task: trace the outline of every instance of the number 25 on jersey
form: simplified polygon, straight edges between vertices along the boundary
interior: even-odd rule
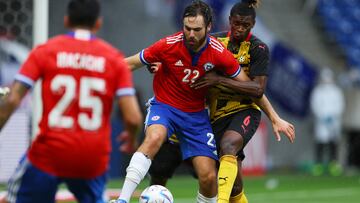
[[[75,122],[73,117],[64,115],[64,113],[75,98],[79,98],[78,104],[79,108],[84,108],[91,109],[92,114],[90,117],[87,113],[83,112],[78,113],[77,117],[77,121],[80,127],[85,130],[98,130],[102,123],[103,103],[101,99],[97,96],[91,94],[93,91],[105,94],[106,89],[104,80],[100,78],[88,77],[80,77],[79,85],[73,76],[67,75],[56,75],[51,82],[51,91],[56,94],[60,89],[65,88],[64,93],[60,99],[54,107],[50,112],[48,116],[48,127],[69,129],[74,127]],[[76,95],[77,84],[79,86],[79,96]]]

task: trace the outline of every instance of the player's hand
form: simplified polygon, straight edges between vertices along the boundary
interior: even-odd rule
[[[215,71],[211,71],[207,73],[201,78],[192,83],[190,86],[191,87],[195,89],[198,89],[206,87],[213,86],[219,84],[219,82],[221,78],[220,74],[219,76]]]
[[[280,134],[283,133],[288,138],[291,143],[294,143],[295,139],[295,127],[290,123],[280,118],[278,120],[272,123],[273,130],[277,141],[281,141],[281,137]]]
[[[131,154],[135,152],[137,148],[137,144],[136,139],[132,138],[127,131],[123,131],[117,136],[116,140],[121,143],[120,148],[119,146],[119,151],[120,151],[127,154]]]
[[[160,69],[162,64],[160,62],[157,62],[153,63],[149,64],[151,65],[147,65],[147,68],[150,73],[155,73]]]

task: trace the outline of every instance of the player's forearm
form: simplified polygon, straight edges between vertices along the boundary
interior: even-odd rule
[[[134,137],[138,134],[141,129],[143,122],[143,118],[142,114],[140,110],[140,108],[136,107],[130,115],[127,115],[123,117],[124,119],[125,128],[128,132],[129,133]]]
[[[124,123],[125,127],[125,129],[133,139],[137,135],[141,128],[143,121],[143,116],[140,109],[139,105],[135,96],[125,96],[121,98],[120,98],[119,102],[120,108],[122,115],[122,119]]]
[[[264,90],[257,82],[253,81],[239,81],[229,78],[224,77],[222,76],[219,82],[220,84],[233,90],[241,94],[243,94],[251,97],[260,98],[263,96]]]
[[[253,99],[253,100],[262,110],[267,116],[272,123],[276,122],[280,117],[279,116],[267,98],[266,95],[264,95],[259,99]]]
[[[133,71],[145,65],[143,64],[142,63],[140,59],[140,53],[137,53],[137,54],[130,56],[126,58],[125,59],[125,60],[128,64],[130,68],[131,71]]]
[[[0,98],[0,130],[1,130],[11,115],[16,109],[20,104],[22,99],[26,94],[28,90],[29,89],[20,83],[15,81],[12,86],[10,91],[8,95],[4,95],[4,96]]]
[[[7,121],[14,110],[16,109],[17,105],[13,105],[15,104],[10,102],[6,99],[0,101],[0,130],[1,130]]]

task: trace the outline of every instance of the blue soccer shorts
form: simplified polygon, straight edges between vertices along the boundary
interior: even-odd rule
[[[83,179],[65,178],[57,177],[44,172],[32,165],[28,159],[24,157],[19,164],[8,183],[8,192],[7,199],[9,203],[55,203],[55,197],[59,184],[65,183],[70,192],[72,192],[79,203],[105,203],[104,193],[107,180],[107,174],[102,175],[95,178],[87,180]]]
[[[148,107],[147,111],[148,111],[145,122],[145,126],[149,126],[153,124],[161,124],[167,128],[167,133],[168,139],[172,134],[176,134],[179,140],[182,153],[183,160],[193,157],[198,156],[204,156],[209,157],[215,160],[218,160],[215,141],[213,132],[210,124],[209,117],[207,110],[203,110],[199,112],[184,112],[168,105],[157,101],[154,97],[147,102]]]

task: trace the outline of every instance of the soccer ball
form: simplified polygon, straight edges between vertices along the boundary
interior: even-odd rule
[[[166,188],[160,185],[154,185],[147,187],[141,194],[139,199],[139,203],[172,203],[174,202],[173,197],[170,191]]]

